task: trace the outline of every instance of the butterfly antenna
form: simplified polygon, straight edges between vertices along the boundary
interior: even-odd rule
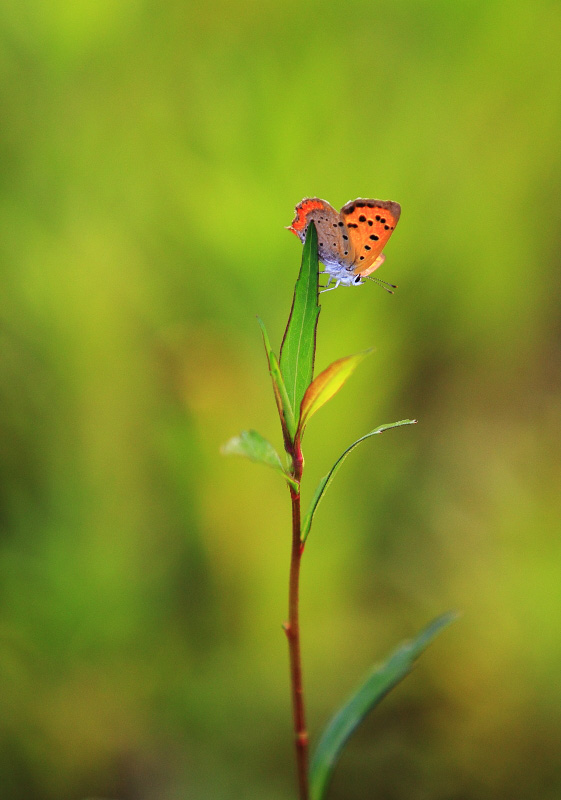
[[[374,278],[369,276],[364,276],[369,280],[373,281],[382,287],[386,291],[391,294],[394,294],[393,289],[398,289],[397,285],[392,284],[387,282],[382,279],[378,278]]]

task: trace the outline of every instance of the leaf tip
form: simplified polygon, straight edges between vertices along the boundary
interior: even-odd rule
[[[421,633],[417,639],[417,641],[423,641],[424,645],[422,649],[435,638],[438,633],[449,626],[461,616],[461,612],[457,610],[450,610],[443,613],[429,623]]]
[[[220,445],[219,450],[220,454],[224,456],[231,455],[235,453],[235,449],[240,445],[241,436],[235,436]]]

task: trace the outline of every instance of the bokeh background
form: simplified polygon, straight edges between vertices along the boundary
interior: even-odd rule
[[[380,276],[400,284],[394,297],[372,284],[323,295],[316,367],[371,345],[377,350],[339,395],[312,420],[306,435],[307,495],[349,442],[381,423],[417,416],[419,424],[370,440],[347,461],[318,512],[303,565],[302,618],[305,677],[312,737],[371,665],[445,609],[458,608],[463,615],[424,655],[415,671],[362,726],[345,753],[332,783],[332,800],[473,800],[558,797],[561,790],[561,431],[561,156],[561,8],[555,1],[309,2],[97,0],[21,2],[0,7],[0,298],[0,794],[8,800],[59,800],[104,797],[120,800],[287,800],[295,797],[286,648],[280,625],[285,616],[290,522],[287,491],[273,471],[218,455],[221,442],[251,426],[282,447],[256,316],[261,315],[279,346],[302,253],[299,241],[285,230],[301,197],[318,195],[338,206],[358,196],[398,200],[404,209]]]

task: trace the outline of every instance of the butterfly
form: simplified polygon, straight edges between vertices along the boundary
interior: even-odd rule
[[[384,262],[385,256],[382,251],[399,220],[401,208],[397,202],[358,198],[345,204],[339,213],[327,202],[318,198],[305,198],[296,207],[296,216],[288,228],[304,242],[308,225],[312,220],[316,226],[318,237],[318,257],[325,267],[325,274],[329,275],[327,284],[322,291],[330,291],[341,285],[346,286],[359,285]],[[328,288],[333,279],[336,285]],[[373,278],[377,282],[386,283]]]

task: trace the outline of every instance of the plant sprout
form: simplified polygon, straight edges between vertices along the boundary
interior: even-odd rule
[[[299,800],[321,800],[325,798],[334,768],[349,737],[368,712],[380,702],[410,671],[415,661],[439,632],[455,618],[453,613],[444,614],[427,626],[414,640],[401,644],[386,661],[376,666],[358,689],[333,717],[320,737],[310,762],[302,673],[299,616],[299,589],[301,561],[317,508],[333,478],[347,456],[358,444],[389,429],[415,424],[416,420],[407,419],[374,428],[349,446],[320,481],[305,514],[301,513],[301,485],[304,467],[302,440],[308,423],[317,410],[332,398],[371,351],[367,350],[335,361],[317,376],[313,378],[317,326],[320,309],[318,301],[318,245],[316,227],[311,221],[307,229],[300,272],[295,288],[292,306],[278,359],[272,347],[263,322],[259,319],[288,462],[286,467],[272,444],[254,430],[245,431],[224,444],[222,453],[240,455],[273,468],[283,476],[289,489],[292,509],[292,532],[289,580],[288,619],[283,626],[288,642],[290,662],[290,679]]]

